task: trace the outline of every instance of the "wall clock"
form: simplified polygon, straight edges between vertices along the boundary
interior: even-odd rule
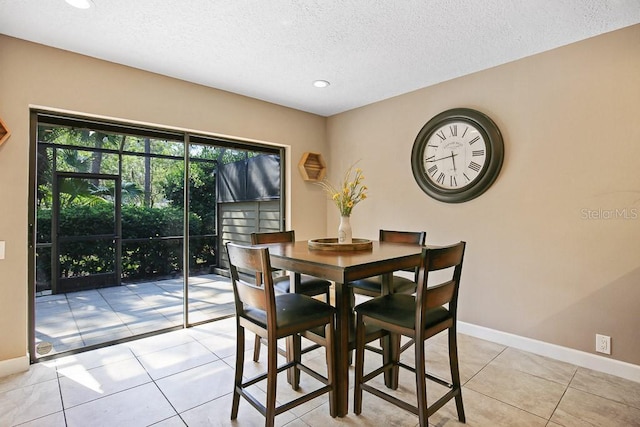
[[[479,196],[491,186],[499,174],[504,156],[503,138],[496,124],[486,115],[478,111],[465,108],[455,108],[441,113],[429,120],[419,132],[414,143],[411,156],[412,171],[417,183],[426,194],[437,200],[449,203],[458,203],[467,201]]]

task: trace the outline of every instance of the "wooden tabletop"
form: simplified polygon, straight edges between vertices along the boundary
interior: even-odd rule
[[[345,283],[355,280],[413,267],[419,265],[421,250],[421,246],[374,241],[370,251],[350,251],[340,252],[312,250],[308,246],[308,241],[297,241],[293,243],[268,244],[269,250],[273,267],[284,269],[327,279],[339,283]]]

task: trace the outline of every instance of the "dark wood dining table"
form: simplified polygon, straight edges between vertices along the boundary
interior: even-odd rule
[[[298,274],[291,274],[292,293],[300,279],[299,274],[305,274],[333,281],[335,285],[335,304],[337,312],[336,325],[336,388],[335,397],[338,416],[344,416],[348,413],[349,367],[349,351],[354,348],[354,338],[352,331],[353,319],[352,304],[353,292],[347,283],[360,279],[373,276],[382,275],[383,293],[388,293],[393,279],[391,274],[395,271],[419,266],[422,246],[373,241],[371,250],[327,251],[310,249],[307,241],[297,241],[290,243],[282,243],[268,244],[272,266]]]

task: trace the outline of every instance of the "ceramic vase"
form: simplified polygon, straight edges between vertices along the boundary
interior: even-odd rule
[[[352,228],[350,222],[350,216],[341,216],[340,223],[338,230],[338,243],[343,244],[352,244]]]

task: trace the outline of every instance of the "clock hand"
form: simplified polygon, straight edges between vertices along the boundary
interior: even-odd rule
[[[454,171],[456,171],[455,159],[455,155],[452,150],[450,158],[451,157],[452,160],[453,166]]]
[[[427,158],[426,161],[429,162],[433,162],[449,158],[453,156],[455,156],[458,154],[454,154],[452,151],[452,154],[441,158],[435,159],[431,159]]]

